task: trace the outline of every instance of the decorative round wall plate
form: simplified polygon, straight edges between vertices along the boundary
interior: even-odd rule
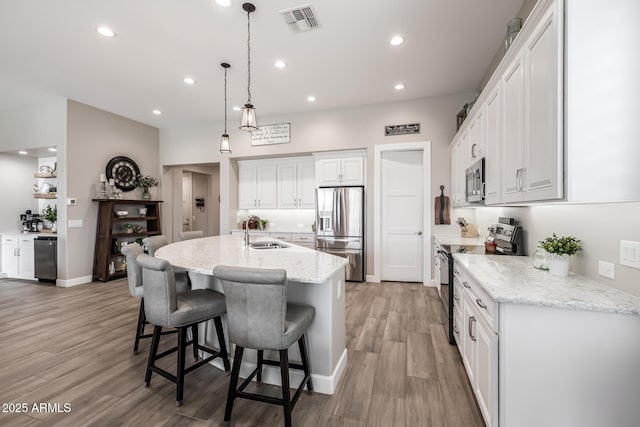
[[[123,156],[118,156],[111,159],[106,166],[106,173],[107,179],[113,178],[116,187],[124,191],[130,191],[136,188],[136,179],[140,172],[138,165],[130,158]]]

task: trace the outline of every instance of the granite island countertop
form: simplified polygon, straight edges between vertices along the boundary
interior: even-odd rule
[[[272,238],[254,236],[250,241],[272,241],[281,243],[289,247],[277,249],[257,249],[244,246],[242,235],[221,235],[172,243],[157,250],[155,256],[166,259],[174,265],[199,273],[211,275],[214,267],[220,265],[254,268],[275,269],[286,269],[288,280],[306,283],[323,283],[328,279],[338,270],[348,264],[346,259],[326,253],[307,248],[288,242],[282,242]]]
[[[534,269],[531,257],[488,255],[483,256],[457,253],[452,256],[479,284],[493,300],[502,303],[512,303],[561,308],[586,310],[640,315],[640,297],[635,296],[574,273],[569,273],[569,277],[557,277],[545,270]]]

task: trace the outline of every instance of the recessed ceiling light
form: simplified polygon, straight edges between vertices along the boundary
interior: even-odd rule
[[[230,0],[216,0],[216,4],[217,4],[222,7],[229,7],[232,5],[232,1]]]
[[[116,33],[111,29],[109,27],[103,26],[99,26],[96,30],[99,34],[103,36],[108,38],[112,38],[116,37]]]
[[[241,107],[237,106],[234,106],[233,109],[235,111],[241,111]]]
[[[314,102],[316,101],[316,97],[314,96],[308,96],[307,99],[308,102]]]
[[[20,150],[22,151],[18,151],[18,154],[25,155],[26,155],[29,153],[25,151]]]
[[[283,61],[281,60],[277,60],[274,64],[275,67],[281,69],[288,67],[287,66],[287,64]]]
[[[51,147],[53,148],[48,148],[48,151],[53,152],[57,152],[57,148],[55,148]]]
[[[183,80],[184,83],[188,85],[194,85],[196,82],[193,78],[189,77],[185,77]]]
[[[157,109],[155,109],[151,112],[155,115],[162,115],[162,111]]]
[[[394,88],[397,90],[401,90],[405,88],[405,85],[401,83],[399,83],[394,86]]]
[[[390,41],[390,44],[396,46],[401,44],[404,42],[404,38],[401,36],[397,35],[397,36],[392,37]]]

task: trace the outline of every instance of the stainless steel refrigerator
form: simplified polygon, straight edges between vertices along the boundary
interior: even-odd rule
[[[365,280],[364,219],[364,187],[341,187],[321,188],[317,189],[316,206],[316,249],[328,253],[346,258],[349,262],[346,268],[346,281],[361,281]]]

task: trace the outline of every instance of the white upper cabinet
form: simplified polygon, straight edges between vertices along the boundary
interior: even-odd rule
[[[465,137],[469,134],[465,132],[459,139],[455,140],[451,148],[451,167],[452,171],[451,190],[451,201],[454,207],[460,207],[467,206],[465,194],[465,166],[469,158],[466,144],[467,140]]]
[[[485,160],[485,204],[495,204],[501,202],[500,191],[500,174],[501,156],[499,149],[502,145],[502,121],[501,96],[500,85],[498,85],[488,97],[484,114],[486,121]]]
[[[261,162],[248,161],[246,162],[239,162],[239,209],[276,208],[276,196],[277,192],[276,185],[276,162]]]
[[[355,186],[364,185],[364,157],[359,156],[353,157],[327,158],[318,159],[316,165],[316,185],[319,187],[344,186]]]
[[[315,208],[315,162],[311,159],[298,161],[286,161],[278,162],[277,169],[277,180],[278,184],[277,191],[277,208]]]

